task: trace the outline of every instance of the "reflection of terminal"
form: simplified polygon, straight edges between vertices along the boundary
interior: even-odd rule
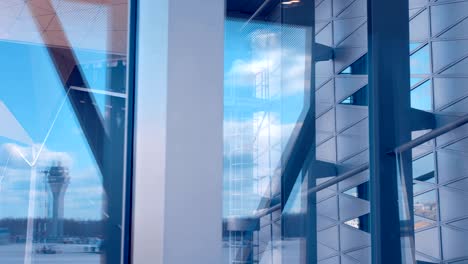
[[[52,194],[53,201],[52,212],[52,223],[51,228],[49,232],[49,239],[59,241],[63,239],[63,228],[64,206],[64,196],[69,183],[70,179],[68,172],[68,168],[63,167],[59,162],[56,166],[52,166],[46,171],[47,177],[47,181],[50,187]]]

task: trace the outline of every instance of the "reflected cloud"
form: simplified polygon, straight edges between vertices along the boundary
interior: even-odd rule
[[[6,161],[8,168],[22,169],[26,169],[32,167],[32,165],[39,167],[47,167],[55,163],[59,162],[63,165],[69,167],[72,165],[72,157],[68,153],[64,152],[58,152],[52,151],[44,147],[37,157],[34,155],[34,149],[40,149],[41,146],[37,144],[30,147],[24,147],[17,144],[11,143],[7,143],[0,146],[0,161]],[[31,165],[30,161],[36,159],[36,163]]]
[[[303,54],[290,50],[278,48],[264,52],[262,58],[253,58],[249,60],[241,59],[235,60],[230,66],[225,75],[225,84],[228,88],[241,89],[253,89],[258,85],[262,74],[268,74],[268,87],[269,93],[272,97],[277,96],[290,96],[303,94],[308,87],[310,77],[306,77],[306,58]]]
[[[310,69],[305,65],[310,65],[305,38],[306,29],[299,27],[293,27],[271,23],[250,23],[245,29],[243,21],[227,20],[226,25],[226,46],[229,52],[225,53],[225,69],[224,88],[225,92],[224,151],[224,216],[250,216],[255,213],[264,197],[270,197],[277,188],[277,177],[282,169],[282,156],[285,152],[289,141],[295,138],[294,129],[301,125],[300,115],[305,107],[304,98],[310,86]]]
[[[226,59],[225,74],[225,89],[254,89],[256,96],[259,97],[258,86],[264,85],[268,91],[269,97],[267,98],[290,96],[304,93],[304,90],[309,88],[310,81],[309,70],[305,66],[310,64],[310,60],[305,39],[306,35],[306,29],[299,27],[280,26],[273,23],[251,23],[248,28],[241,30],[243,26],[243,21],[229,20],[226,23],[226,46],[230,48],[229,55]]]

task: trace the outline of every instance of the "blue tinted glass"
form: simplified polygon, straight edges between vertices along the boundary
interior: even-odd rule
[[[287,27],[271,23],[249,23],[247,27],[243,28],[245,21],[237,20],[227,20],[225,24],[225,79],[224,86],[225,94],[224,98],[225,172],[225,187],[224,212],[225,216],[251,216],[259,206],[263,196],[271,191],[270,186],[275,168],[279,167],[281,160],[281,153],[291,136],[292,131],[300,120],[302,112],[307,106],[304,100],[304,95],[307,88],[304,81],[307,75],[305,51],[305,30],[301,28]]]
[[[349,105],[353,104],[353,99],[351,96],[346,98],[340,103],[343,104]]]
[[[361,57],[350,65],[350,66],[344,69],[340,74],[347,74],[360,75],[367,74],[368,70],[367,59],[367,54],[365,54],[365,55]]]
[[[283,213],[288,214],[298,214],[302,212],[304,212],[305,207],[304,204],[304,197],[302,194],[303,188],[306,188],[307,184],[303,179],[303,175],[300,175],[297,179],[294,185],[292,190],[290,199],[287,202],[284,209],[283,208]]]
[[[433,220],[437,220],[437,206],[438,208],[437,201],[436,193],[435,191],[431,191],[420,195],[415,196],[414,199],[414,214],[418,216]]]
[[[351,68],[352,67],[348,67],[344,69],[341,73],[342,74],[351,74],[352,73]]]
[[[123,188],[125,179],[125,160],[127,101],[126,73],[127,47],[127,1],[18,1],[0,0],[2,11],[9,10],[11,16],[3,16],[0,25],[0,58],[13,58],[0,64],[0,78],[3,87],[0,92],[0,165],[0,258],[2,263],[120,263],[121,255],[122,233],[126,228],[123,223],[125,192]]]
[[[430,72],[430,55],[429,48],[427,45],[422,48],[410,56],[410,66],[411,74],[429,74]]]
[[[259,221],[258,215],[270,207],[278,206],[281,187],[281,175],[285,150],[288,145],[294,143],[296,134],[301,127],[304,116],[309,107],[307,97],[311,84],[307,81],[311,75],[307,36],[312,28],[282,25],[277,23],[259,22],[253,21],[247,24],[245,20],[227,19],[225,23],[224,90],[224,183],[223,214],[225,220],[230,222]],[[252,263],[262,257],[263,253],[253,252],[257,247],[248,245],[259,244],[261,239],[265,243],[272,243],[280,238],[281,229],[276,225],[267,231],[257,233],[256,240],[251,230],[243,232],[229,229],[226,224],[224,239],[230,241],[228,248],[230,262]],[[286,211],[293,215],[299,213],[302,205],[301,200],[302,177],[298,177],[290,196]],[[288,253],[300,256],[299,241],[291,242],[295,245]],[[239,252],[239,243],[246,246],[245,252]]]
[[[368,104],[368,87],[367,85],[361,88],[350,96],[343,100],[340,104],[348,105],[352,105],[367,106]]]
[[[410,78],[410,83],[411,87],[412,87],[424,79],[425,78],[419,78],[414,77]]]
[[[435,165],[434,158],[434,154],[432,153],[430,154],[425,156],[414,161],[413,162],[413,177],[414,179],[419,181],[434,182],[434,169]]]
[[[422,44],[420,43],[410,43],[409,45],[410,49],[410,53],[411,52],[417,48]]]
[[[368,217],[369,209],[366,193],[359,190],[359,198],[343,194],[336,185],[307,196],[308,189],[325,181],[336,172],[334,164],[346,164],[347,169],[362,164],[368,157],[367,118],[367,84],[368,62],[366,57],[367,43],[362,37],[366,27],[356,30],[354,22],[348,18],[347,6],[333,1],[279,1],[243,1],[227,0],[226,5],[224,79],[224,228],[223,234],[225,263],[303,263],[307,256],[319,254],[311,263],[331,262],[355,249],[370,248],[369,225]],[[339,34],[331,25],[316,31],[315,39],[313,31],[334,17],[340,17]],[[315,244],[311,246],[304,244],[317,227]],[[351,219],[358,219],[357,229],[342,223]],[[314,160],[301,161],[307,153],[315,153],[308,156],[321,161],[315,167]],[[296,178],[299,171],[313,164],[314,168]],[[318,115],[308,109],[315,104],[321,108]],[[348,187],[363,183],[361,178],[359,183],[349,180]],[[253,20],[239,19],[255,13]],[[347,37],[347,40],[334,40],[333,36]],[[332,55],[328,46],[338,47]],[[367,12],[354,14],[363,19]],[[305,196],[317,201],[310,205]],[[234,229],[234,223],[243,225]],[[315,102],[309,106],[309,101],[314,98]],[[321,54],[312,58],[316,51]],[[358,9],[356,5],[349,11]],[[312,12],[316,12],[316,22]],[[342,106],[349,103],[355,106]],[[305,177],[309,173],[317,174]]]
[[[431,81],[427,81],[412,90],[411,91],[411,107],[417,109],[427,111],[431,111],[432,109],[432,98],[431,85]]]

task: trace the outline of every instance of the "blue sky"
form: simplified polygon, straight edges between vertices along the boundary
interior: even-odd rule
[[[11,58],[8,62],[0,64],[0,78],[2,82],[2,91],[0,95],[0,99],[6,106],[31,138],[37,148],[44,142],[44,150],[40,153],[37,171],[42,169],[57,160],[61,160],[69,167],[71,180],[65,198],[65,217],[69,218],[90,219],[100,219],[102,215],[102,182],[100,173],[75,115],[45,47],[7,42],[0,42],[0,53],[3,58]],[[0,172],[3,178],[1,183],[0,200],[0,217],[25,217],[27,213],[31,167],[13,154],[10,148],[3,148],[0,157]],[[30,147],[1,137],[0,142],[1,146],[10,146],[14,143],[20,151],[29,159]],[[45,212],[45,205],[46,195],[41,191],[43,186],[39,185],[36,189],[40,192],[37,200],[41,203],[35,214],[42,216]],[[78,52],[77,56],[82,61],[90,59],[99,60],[106,58],[101,54]],[[94,89],[104,89],[105,83],[102,79],[90,84]],[[43,175],[39,173],[39,183],[43,182]],[[92,77],[88,71],[87,77]],[[12,164],[14,158],[18,159]]]

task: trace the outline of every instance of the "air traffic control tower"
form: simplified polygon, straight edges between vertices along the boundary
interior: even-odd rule
[[[68,168],[64,167],[59,163],[58,164],[49,168],[47,172],[47,181],[50,187],[51,192],[53,200],[52,215],[52,220],[51,227],[49,233],[49,239],[57,241],[61,241],[63,238],[63,228],[64,206],[64,196],[70,180]]]

